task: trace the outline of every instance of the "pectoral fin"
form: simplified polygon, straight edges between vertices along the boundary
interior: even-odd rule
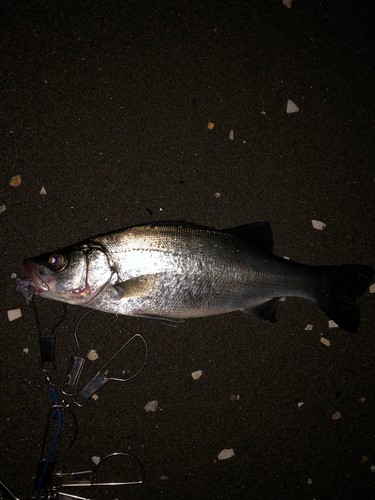
[[[114,287],[118,293],[120,298],[138,298],[147,295],[149,295],[157,280],[158,274],[151,274],[149,275],[145,275],[134,278],[115,284]]]

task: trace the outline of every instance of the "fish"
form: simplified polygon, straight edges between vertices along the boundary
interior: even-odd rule
[[[275,322],[277,311],[284,297],[300,297],[314,302],[339,326],[348,332],[356,332],[360,324],[360,313],[358,299],[366,290],[374,277],[374,268],[367,265],[336,265],[310,266],[280,257],[273,253],[274,246],[272,232],[268,222],[257,222],[220,230],[181,221],[163,221],[134,226],[93,237],[68,247],[23,260],[27,278],[17,280],[17,287],[30,300],[35,293],[42,297],[106,312],[158,320],[173,327],[190,318],[198,318],[240,311],[261,320]]]

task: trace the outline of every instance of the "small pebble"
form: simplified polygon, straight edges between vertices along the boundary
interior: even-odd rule
[[[158,405],[158,401],[154,400],[149,402],[145,405],[144,409],[147,413],[154,412],[158,411],[157,410]]]
[[[320,341],[326,346],[330,346],[331,344],[329,340],[323,337],[321,337]]]
[[[21,317],[22,315],[22,314],[20,309],[12,309],[14,310],[9,310],[7,311],[8,319],[9,321],[13,321]]]
[[[234,456],[235,456],[234,450],[232,449],[223,449],[218,456],[218,459],[221,460],[225,460],[230,458]]]
[[[320,221],[316,220],[312,220],[312,224],[314,228],[315,229],[319,230],[323,230],[326,226],[326,224]]]
[[[287,104],[286,112],[289,114],[298,112],[299,110],[298,106],[292,101],[288,99]]]
[[[21,184],[21,176],[19,175],[15,175],[17,176],[14,176],[10,179],[9,184],[10,186],[17,187]]]
[[[87,358],[88,359],[91,361],[93,361],[99,358],[99,356],[95,349],[94,351],[93,349],[88,353]]]

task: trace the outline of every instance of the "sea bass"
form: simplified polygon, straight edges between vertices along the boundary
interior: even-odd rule
[[[342,328],[351,332],[357,331],[361,319],[357,300],[365,291],[373,279],[374,268],[364,265],[308,266],[273,255],[273,238],[268,222],[260,222],[223,230],[217,230],[177,221],[173,222],[160,222],[136,226],[91,238],[63,249],[26,259],[24,263],[28,278],[18,281],[18,286],[29,299],[35,293],[42,297],[112,313],[156,319],[173,326],[187,319],[241,311],[262,320],[276,322],[276,311],[281,298],[290,296],[308,299],[315,303]]]

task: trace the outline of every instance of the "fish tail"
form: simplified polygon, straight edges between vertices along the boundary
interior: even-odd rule
[[[342,328],[350,332],[357,332],[360,322],[360,312],[357,299],[367,290],[374,276],[374,268],[364,265],[340,265],[338,266],[318,266],[322,273],[322,284],[316,302],[323,311],[338,325]]]

